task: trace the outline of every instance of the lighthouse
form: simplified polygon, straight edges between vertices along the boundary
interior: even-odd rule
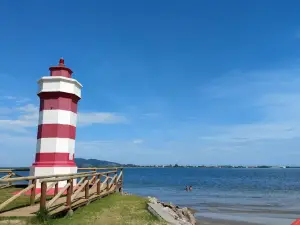
[[[75,140],[76,134],[77,113],[78,103],[81,98],[81,91],[82,85],[76,80],[72,78],[72,70],[64,65],[64,59],[60,59],[58,65],[50,67],[50,76],[43,76],[38,82],[39,87],[38,91],[38,95],[40,99],[39,118],[37,135],[37,139],[35,160],[30,170],[30,175],[35,176],[42,176],[77,173],[77,167],[74,161]],[[64,187],[67,181],[59,182],[59,188]],[[37,181],[37,188],[40,188],[40,183]]]

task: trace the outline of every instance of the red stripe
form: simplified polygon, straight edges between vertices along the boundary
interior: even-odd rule
[[[32,167],[77,167],[75,163],[76,162],[65,164],[67,163],[54,162],[52,163],[34,163],[33,162]]]
[[[58,66],[53,66],[55,67],[51,67],[49,68],[50,72],[50,76],[62,76],[67,78],[71,78],[72,72],[72,70],[66,67]]]
[[[76,165],[74,161],[74,155],[73,155],[71,160],[69,160],[69,153],[36,153],[35,163],[33,163],[33,166],[38,167],[59,167],[57,166],[66,167],[75,167]]]
[[[56,138],[54,137],[61,138],[67,138],[74,139],[75,141],[76,133],[76,127],[72,126],[73,125],[57,124],[41,124],[38,126],[37,139],[44,138]]]
[[[75,113],[77,113],[77,104],[80,98],[76,95],[62,92],[43,92],[38,94],[40,98],[40,111],[45,110],[52,110],[50,109],[57,110],[64,110],[71,111]]]
[[[55,188],[52,188],[50,189],[46,192],[48,196],[49,195],[54,195],[55,191]],[[41,193],[41,188],[36,188],[35,190],[35,194],[37,194]],[[31,195],[31,190],[27,191],[23,194],[26,195]],[[19,193],[20,192],[22,191],[17,191],[13,193],[14,195]],[[64,188],[58,188],[59,191],[63,189]],[[67,191],[66,191],[62,194],[67,194]],[[78,189],[76,188],[78,187],[74,187],[75,188],[74,190]]]
[[[298,219],[291,224],[292,225],[300,225],[300,219]]]

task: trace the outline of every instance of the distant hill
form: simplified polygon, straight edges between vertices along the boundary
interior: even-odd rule
[[[75,158],[75,162],[77,166],[82,168],[91,167],[107,167],[122,166],[122,164],[117,163],[103,160],[91,159]]]

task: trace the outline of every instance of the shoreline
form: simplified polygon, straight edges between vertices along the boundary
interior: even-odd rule
[[[200,218],[195,216],[199,211],[189,207],[180,207],[171,203],[166,203],[161,201],[154,197],[148,197],[148,211],[155,216],[171,224],[176,225],[262,225],[262,224],[251,222],[245,222],[237,220],[232,220],[213,218],[201,216]]]
[[[164,220],[171,224],[176,225],[271,225],[269,224],[275,225],[290,224],[294,222],[297,218],[297,214],[293,211],[288,212],[284,211],[281,211],[282,217],[278,216],[279,210],[269,210],[270,215],[266,217],[266,214],[257,212],[250,211],[243,211],[243,213],[231,213],[225,214],[221,212],[211,212],[199,211],[199,210],[186,205],[182,205],[180,206],[170,203],[161,202],[161,201],[154,197],[148,197],[148,202],[153,205],[151,206],[153,210],[149,210],[152,214],[159,218],[164,219],[164,214],[167,219],[172,218],[169,220]],[[157,209],[155,213],[151,212],[156,209]],[[250,217],[248,213],[251,213]]]
[[[197,219],[196,225],[261,225],[263,224],[253,223],[246,222],[240,221],[228,220],[220,219],[216,219],[203,217],[202,219]]]
[[[147,207],[148,205],[148,210],[151,214],[159,219],[164,221],[168,223],[168,224],[177,225],[196,225],[197,223],[196,219],[192,211],[186,207],[181,208],[181,207],[171,204],[173,203],[168,203],[162,202],[156,198],[148,196],[147,198],[148,200]]]

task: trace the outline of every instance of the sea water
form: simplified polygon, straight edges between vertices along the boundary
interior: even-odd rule
[[[124,191],[142,196],[154,196],[162,201],[171,202],[177,205],[190,207],[198,211],[195,216],[200,219],[204,217],[250,222],[267,225],[287,225],[300,216],[300,169],[230,169],[208,168],[124,168]],[[190,193],[185,190],[185,186],[189,186],[193,185],[193,189]],[[21,175],[29,175],[25,172],[17,172]]]
[[[199,218],[204,217],[259,223],[257,224],[277,225],[291,224],[296,218],[300,217],[300,169],[240,169],[198,168],[135,168],[133,169],[125,169],[124,176],[125,191],[144,196],[155,196],[163,201],[170,202],[183,206],[191,207],[199,212],[195,215]],[[187,185],[192,185],[193,189],[190,193],[184,190]]]

